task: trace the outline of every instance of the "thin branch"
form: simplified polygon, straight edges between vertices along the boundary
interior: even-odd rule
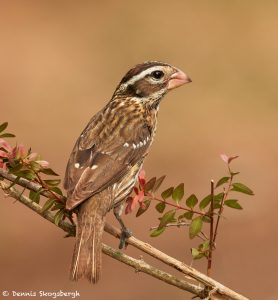
[[[138,239],[132,236],[128,240],[128,244],[133,246],[138,249],[148,254],[166,264],[181,272],[187,276],[194,279],[205,286],[209,287],[211,290],[216,289],[216,296],[224,296],[229,299],[240,300],[247,300],[249,299],[235,292],[218,282],[202,273],[197,270],[174,258],[157,249],[149,244]],[[105,227],[105,231],[110,234],[117,238],[119,238],[121,234],[121,231],[110,224],[106,223]]]
[[[164,226],[167,227],[179,227],[177,228],[184,226],[190,226],[190,223],[185,222],[182,222],[178,223],[169,223]],[[198,237],[202,240],[204,241],[208,240],[208,238],[205,233],[201,231],[197,236]],[[154,230],[158,228],[160,226],[154,226],[150,228],[150,230]]]
[[[102,248],[103,253],[109,256],[134,268],[136,271],[145,273],[151,276],[182,289],[199,296],[203,296],[203,288],[199,286],[189,283],[183,280],[179,279],[172,275],[148,264],[142,260],[133,258],[103,243]],[[21,192],[2,181],[0,181],[0,187],[4,190],[6,194],[16,199],[55,225],[53,215],[49,212],[42,212],[42,207],[24,195],[21,194]],[[60,221],[58,226],[69,234],[71,235],[75,235],[75,227],[69,223],[64,221]]]
[[[20,178],[12,174],[5,170],[0,168],[0,178],[1,176],[8,180],[12,182],[17,182],[15,183],[26,188],[33,191],[38,192],[40,191],[40,194],[48,198],[52,197],[53,195],[54,194],[55,194],[55,198],[59,201],[60,199],[61,201],[63,197],[54,192],[50,193],[50,192],[43,189],[42,185],[38,184],[40,183],[33,182],[23,178]]]
[[[191,224],[187,222],[181,222],[179,223],[169,223],[164,226],[167,227],[177,227],[188,226]],[[149,229],[152,230],[159,228],[158,227],[160,226],[154,226]]]
[[[246,300],[249,299],[235,292],[209,277],[202,273],[194,269],[153,247],[151,245],[139,240],[132,236],[128,240],[129,244],[135,247],[188,276],[194,279],[205,286],[208,290],[213,291],[213,295],[210,295],[211,299],[223,299]],[[143,272],[163,281],[196,295],[201,298],[205,298],[204,289],[201,287],[176,278],[172,275],[151,266],[140,260],[137,260],[126,255],[108,246],[104,245],[103,250],[104,253],[118,260],[127,264],[135,269]],[[41,206],[31,200],[27,197],[23,195],[16,189],[5,182],[0,180],[0,186],[5,192],[25,205],[49,221],[54,223],[54,218],[50,212],[42,212]],[[69,223],[64,221],[60,221],[58,226],[71,235],[75,235],[75,227]],[[23,180],[18,181],[18,184],[33,190],[41,189],[41,186],[32,183],[22,179]],[[105,231],[118,238],[120,235],[120,230],[106,223],[105,227]],[[5,178],[14,181],[8,172],[0,169],[0,175]]]
[[[211,180],[211,195],[210,214],[210,227],[209,246],[208,260],[207,267],[207,275],[209,276],[211,275],[212,261],[212,254],[214,245],[213,241],[214,235],[214,182],[215,181]]]
[[[224,203],[227,198],[231,188],[234,175],[233,174],[230,169],[229,165],[228,164],[228,168],[231,176],[230,177],[227,190],[224,189],[224,194],[220,204],[219,212],[217,218],[214,234],[213,240],[213,244],[215,244],[218,231],[218,230],[220,219],[222,215],[224,208]]]
[[[166,201],[158,198],[156,197],[151,193],[147,193],[146,196],[152,200],[153,200],[164,203],[168,205],[176,208],[179,209],[195,213],[196,214],[204,216],[208,216],[207,215],[206,213],[201,213],[203,212],[193,210],[188,208],[183,207],[179,205],[172,203]]]
[[[152,266],[148,264],[141,259],[136,259],[129,256],[102,243],[102,251],[106,254],[117,260],[126,264],[134,268],[136,272],[143,272],[149,275],[165,282],[169,284],[190,292],[202,298],[203,292],[203,288],[199,286],[189,283],[183,280],[181,280],[170,274]]]
[[[34,202],[29,198],[27,197],[15,188],[14,187],[10,187],[10,185],[5,182],[0,180],[0,186],[6,194],[19,201],[26,206],[44,218],[52,223],[54,223],[54,216],[48,211],[42,212],[42,207],[38,204]],[[65,231],[68,234],[75,236],[75,226],[74,226],[69,223],[62,220],[61,220],[59,224],[59,227]]]

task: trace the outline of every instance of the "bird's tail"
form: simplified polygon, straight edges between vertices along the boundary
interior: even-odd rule
[[[92,283],[97,283],[101,276],[102,260],[101,254],[102,250],[102,238],[105,221],[105,216],[108,210],[105,199],[101,199],[96,195],[81,205],[78,214],[76,241],[75,245],[70,273],[70,279],[76,281],[84,276]]]

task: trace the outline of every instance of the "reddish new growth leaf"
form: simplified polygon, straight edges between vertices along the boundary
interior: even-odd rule
[[[144,190],[144,187],[146,183],[146,179],[145,178],[146,174],[144,170],[141,170],[139,173],[138,178],[139,184],[141,189]]]
[[[7,169],[7,164],[12,165],[15,160],[20,161],[18,160],[22,161],[22,163],[27,165],[31,162],[35,162],[41,166],[42,168],[46,168],[50,165],[47,161],[41,160],[39,159],[39,155],[36,153],[31,153],[30,151],[26,152],[24,148],[24,145],[20,144],[19,146],[12,147],[8,142],[3,139],[0,139],[0,168]]]
[[[127,201],[127,205],[125,210],[125,214],[131,213],[136,207],[138,203],[141,206],[143,206],[144,192],[143,190],[138,191],[137,187],[136,189],[135,187],[134,190],[136,194],[134,197],[128,197]]]
[[[239,157],[239,156],[236,155],[232,156],[228,156],[225,154],[221,154],[220,156],[223,161],[228,164],[230,164],[232,160],[233,160]]]
[[[12,146],[3,139],[0,139],[0,168],[7,169],[7,162],[4,162],[3,159],[5,158],[9,159],[10,154],[12,151],[13,150]]]
[[[146,183],[145,176],[146,175],[144,170],[140,170],[138,177],[139,187],[140,188],[134,187],[135,196],[133,197],[128,197],[126,201],[127,203],[126,209],[125,210],[125,214],[128,214],[132,212],[136,207],[138,203],[140,207],[144,208],[144,202],[143,204],[144,196],[144,188]]]

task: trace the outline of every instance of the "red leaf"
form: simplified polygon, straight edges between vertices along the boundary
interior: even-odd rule
[[[132,197],[128,197],[127,202],[126,200],[127,204],[125,211],[125,214],[131,213],[136,207],[138,203],[140,206],[143,201],[144,197],[144,191],[139,191],[138,195],[137,193],[132,199]]]
[[[7,168],[6,163],[3,163],[1,160],[0,163],[0,168],[6,170]]]
[[[146,182],[145,176],[146,174],[144,170],[141,170],[139,173],[138,178],[140,187],[141,187],[143,190]]]
[[[220,156],[223,161],[228,164],[233,160],[239,157],[239,156],[236,155],[232,156],[228,156],[225,154],[221,154]]]
[[[233,160],[239,157],[240,156],[234,155],[236,156],[230,156],[228,160],[228,164],[229,163]]]
[[[2,157],[3,159],[3,157],[7,158],[8,156],[9,155],[5,152],[1,150],[0,151],[0,157]]]
[[[3,139],[0,138],[0,149],[1,147],[4,148],[7,152],[11,152],[13,148],[12,147],[10,144]]]
[[[25,156],[24,145],[22,144],[20,144],[17,149],[17,154],[19,157],[20,158],[24,158]]]
[[[229,157],[225,154],[220,154],[221,159],[226,163],[228,163]]]

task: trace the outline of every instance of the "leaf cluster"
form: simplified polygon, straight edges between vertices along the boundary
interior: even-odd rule
[[[1,140],[0,157],[0,167],[7,169],[9,173],[14,175],[17,177],[15,181],[12,185],[16,184],[21,177],[35,183],[40,184],[41,188],[32,190],[29,191],[29,197],[33,202],[40,203],[42,194],[47,195],[47,199],[42,208],[42,212],[51,211],[55,212],[54,218],[55,220],[55,224],[58,225],[60,221],[68,218],[72,223],[72,213],[65,209],[65,203],[66,199],[59,185],[62,181],[57,178],[58,174],[50,168],[48,162],[41,160],[40,156],[32,152],[31,148],[26,152],[23,145],[13,147],[3,139]],[[1,133],[7,128],[8,124],[7,122],[0,125],[0,137],[14,137],[14,135],[9,133]],[[24,189],[22,193],[26,190]]]
[[[136,217],[138,217],[145,213],[151,206],[151,202],[156,202],[155,209],[159,214],[158,221],[158,225],[151,230],[150,237],[157,237],[163,233],[170,227],[183,227],[188,228],[188,235],[191,240],[198,237],[204,241],[196,248],[191,248],[192,258],[197,259],[208,256],[211,242],[215,249],[215,240],[218,228],[216,227],[215,231],[212,236],[212,241],[204,232],[205,228],[210,226],[213,216],[219,219],[222,217],[224,207],[230,209],[243,210],[237,197],[229,197],[231,192],[236,193],[242,193],[248,195],[255,195],[249,187],[242,183],[234,182],[234,178],[240,172],[233,172],[230,168],[230,163],[239,156],[228,157],[228,156],[221,157],[225,162],[228,168],[229,176],[225,176],[219,179],[215,185],[213,192],[199,199],[196,194],[185,195],[184,183],[181,183],[176,186],[171,186],[165,189],[160,194],[160,198],[156,195],[158,190],[164,181],[165,175],[158,178],[154,177],[147,181],[143,175],[143,179],[139,174],[139,186],[134,189],[143,191],[142,195],[141,204],[137,210]]]

